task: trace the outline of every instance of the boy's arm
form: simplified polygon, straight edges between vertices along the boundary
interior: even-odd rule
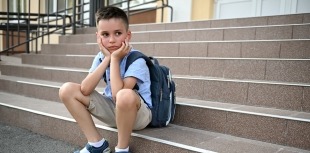
[[[101,38],[98,34],[97,36],[97,42],[101,52],[105,56],[103,60],[99,65],[93,72],[88,74],[86,78],[82,81],[81,86],[81,90],[82,94],[86,96],[90,95],[93,90],[95,89],[99,82],[102,78],[102,77],[106,70],[110,62],[111,56],[111,55],[107,49],[103,46]]]
[[[108,56],[103,59],[103,60],[99,65],[93,72],[88,74],[84,80],[82,81],[81,86],[81,90],[82,94],[86,96],[90,95],[93,90],[95,89],[99,82],[102,78],[102,77],[106,70],[109,64],[110,60],[110,56]]]
[[[128,42],[126,41],[125,41],[119,51],[114,52],[111,56],[110,69],[110,80],[111,84],[112,96],[115,102],[116,95],[118,92],[120,90],[125,88],[132,89],[135,85],[137,81],[137,79],[133,77],[128,77],[123,80],[122,79],[120,73],[120,62],[124,56],[125,57],[128,54],[131,49],[131,48]]]
[[[111,58],[111,69],[110,73],[111,77],[110,79],[111,83],[112,95],[113,99],[116,100],[115,98],[118,91],[122,89],[133,89],[133,88],[137,82],[137,79],[133,77],[126,77],[123,81],[120,74],[120,69],[119,62],[116,60],[112,60]]]

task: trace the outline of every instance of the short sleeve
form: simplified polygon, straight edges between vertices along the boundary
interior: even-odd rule
[[[95,57],[92,63],[92,65],[90,69],[89,68],[89,73],[91,73],[98,67],[101,62],[100,60],[104,59],[103,58],[103,56],[101,52],[99,52]]]
[[[144,59],[142,58],[140,58],[136,60],[130,65],[125,73],[125,78],[128,77],[134,77],[138,79],[142,84],[144,81],[149,79],[149,70]]]

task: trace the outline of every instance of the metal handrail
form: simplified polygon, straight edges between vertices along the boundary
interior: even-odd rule
[[[1,28],[1,24],[3,27],[9,25],[9,27],[6,32],[13,31],[15,31],[17,27],[18,29],[18,31],[25,31],[29,34],[31,30],[34,30],[38,28],[43,28],[47,27],[60,28],[63,30],[63,36],[65,33],[65,27],[68,27],[72,25],[72,21],[71,16],[67,15],[58,15],[40,14],[40,15],[31,13],[30,16],[35,16],[38,18],[5,18],[1,17],[0,20],[6,20],[8,19],[9,21],[16,20],[22,20],[26,22],[20,23],[10,23],[0,24],[0,30]],[[59,16],[63,21],[67,18],[69,18],[69,23],[67,24],[57,25],[52,25],[40,24],[42,25],[35,24],[31,24],[30,21],[37,21],[41,19],[41,17],[45,17],[47,16],[53,16],[58,18]],[[12,49],[30,42],[43,36],[51,34],[60,29],[57,29],[37,37],[33,39],[29,39],[22,43],[18,43],[18,44],[7,48],[3,50],[4,52]],[[15,15],[18,13],[8,13],[11,15]],[[4,12],[0,12],[0,15],[4,14]],[[24,13],[20,13],[20,15],[26,14]]]
[[[10,9],[10,0],[7,0],[7,12],[0,12],[0,21],[5,21],[0,24],[0,30],[5,31],[5,34],[1,34],[6,36],[6,42],[4,48],[0,53],[0,62],[1,60],[1,54],[6,52],[8,56],[11,50],[13,55],[15,48],[22,46],[26,44],[26,50],[25,48],[26,53],[30,53],[29,44],[34,41],[36,42],[35,50],[37,54],[38,50],[38,39],[47,35],[48,39],[48,44],[50,35],[61,30],[61,34],[65,35],[68,28],[73,30],[71,31],[75,33],[76,26],[72,26],[80,22],[84,22],[79,20],[75,20],[77,16],[82,16],[76,13],[76,7],[82,7],[88,3],[83,3],[84,5],[79,4],[75,3],[78,1],[74,0],[73,7],[67,7],[64,9],[51,13],[41,13],[39,8],[39,13],[31,13],[29,8],[27,12],[20,12],[18,8],[18,12],[12,12],[8,9]],[[26,36],[24,38],[20,37],[20,33],[25,33]],[[73,14],[69,15],[65,12],[73,10]],[[62,22],[61,24],[57,24],[60,19]],[[40,0],[37,7],[40,8]],[[31,1],[28,2],[30,9]],[[41,39],[43,44],[45,39]],[[17,38],[17,41],[13,41]],[[21,38],[24,39],[26,40],[21,40]],[[52,17],[52,19],[49,18]]]
[[[34,41],[36,42],[35,51],[37,54],[38,50],[38,39],[47,35],[48,39],[48,44],[50,39],[50,35],[61,30],[61,34],[65,35],[67,30],[72,30],[72,34],[75,34],[77,27],[83,27],[96,26],[91,21],[94,16],[96,9],[106,6],[103,1],[95,1],[84,2],[84,0],[73,0],[73,7],[67,7],[64,9],[58,10],[58,6],[56,6],[56,12],[50,13],[41,13],[39,8],[39,13],[31,13],[29,8],[27,13],[17,12],[10,12],[9,7],[10,0],[7,0],[7,12],[0,12],[0,21],[6,21],[6,23],[0,23],[0,30],[7,31],[5,32],[6,38],[6,48],[0,52],[0,62],[1,60],[1,53],[6,52],[8,56],[10,50],[14,54],[14,49],[18,47],[26,44],[26,53],[30,52],[29,48],[29,44]],[[127,8],[123,11],[127,11],[128,19],[132,15],[141,13],[153,10],[161,9],[162,11],[161,21],[163,21],[164,8],[168,7],[171,11],[171,18],[170,20],[172,23],[173,9],[168,3],[168,0],[155,0],[132,6],[129,5],[131,0],[127,0],[117,3],[109,4],[107,0],[107,6],[119,5],[117,4],[127,3]],[[130,12],[133,8],[151,3],[158,2],[156,1],[161,1],[161,6],[154,7],[141,10],[134,12]],[[26,40],[21,43],[20,36],[20,32],[26,33]],[[83,7],[87,5],[94,6],[89,10],[85,10]],[[16,45],[13,38],[18,38],[18,42]],[[85,17],[85,13],[90,13],[89,18]],[[72,10],[72,14],[68,15],[67,12]],[[58,24],[58,20],[62,20],[62,24]],[[31,2],[29,0],[28,6],[30,9]],[[49,12],[49,2],[47,11]],[[9,39],[11,35],[11,45]],[[40,0],[38,3],[40,9]],[[42,44],[44,43],[44,39],[42,39]],[[13,23],[14,19],[17,23]],[[13,32],[17,32],[17,36]],[[87,19],[89,24],[86,24]],[[20,10],[19,5],[18,6],[18,10]],[[53,24],[54,21],[57,24]],[[10,32],[12,33],[10,36]],[[32,35],[30,39],[31,33]]]

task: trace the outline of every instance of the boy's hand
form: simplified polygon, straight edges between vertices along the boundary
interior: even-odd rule
[[[129,43],[127,38],[126,37],[125,42],[122,42],[122,46],[117,50],[112,53],[111,57],[112,57],[119,60],[126,56],[130,51],[132,47]]]
[[[102,43],[102,39],[100,35],[97,35],[97,43],[101,52],[103,53],[105,57],[109,57],[111,55],[109,51],[104,47]]]

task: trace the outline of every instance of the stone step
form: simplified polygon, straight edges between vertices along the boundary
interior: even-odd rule
[[[310,123],[310,113],[306,113],[295,111],[288,111],[276,109],[229,104],[225,104],[216,102],[201,101],[190,99],[177,99],[178,103],[177,108],[176,117],[173,123],[179,125],[198,129],[223,133],[240,137],[285,145],[303,148],[309,150],[309,141],[310,131],[309,127]]]
[[[260,58],[256,59],[236,58],[194,58],[196,57],[188,58],[176,58],[158,57],[160,63],[169,67],[174,74],[187,75],[204,76],[237,79],[248,79],[261,80],[274,81],[295,82],[299,82],[310,83],[310,60],[306,59],[302,60],[296,59],[297,60],[285,59],[266,59]]]
[[[310,112],[310,84],[296,84],[281,82],[276,82],[253,80],[232,80],[216,78],[185,76],[174,76],[173,78],[176,84],[176,96],[182,98],[187,98],[226,103],[253,106],[269,107],[274,108],[297,111]],[[50,82],[50,80],[44,79],[46,81],[36,81],[40,79],[34,78],[31,79],[18,76],[13,76],[2,74],[0,81],[3,85],[0,90],[7,91],[14,93],[19,93],[22,95],[26,95],[30,97],[45,97],[49,100],[58,101],[58,88],[63,84],[60,82]],[[105,85],[106,84],[102,81],[98,87],[98,91],[102,92]],[[43,72],[52,70],[42,70]],[[49,72],[45,73],[49,75]],[[80,83],[81,81],[76,82]]]
[[[259,58],[222,58],[200,57],[157,57],[158,61],[163,65],[168,66],[171,70],[173,74],[180,75],[189,75],[204,76],[237,79],[245,79],[264,80],[273,81],[296,82],[310,83],[310,59],[281,59]],[[93,61],[94,55],[62,55],[40,54],[35,55],[31,54],[25,54],[21,56],[23,64],[29,64],[47,66],[79,68],[85,69],[89,69]]]
[[[291,24],[295,24],[310,23],[310,14],[291,14],[287,15],[267,16],[256,17],[244,18],[226,19],[216,20],[217,19],[211,20],[192,21],[186,22],[181,22],[165,23],[143,24],[136,24],[130,25],[130,29],[133,31],[143,31],[166,30],[185,29],[208,28],[233,27],[252,26],[274,25]],[[77,29],[77,33],[80,34],[89,34],[97,32],[95,27],[90,27],[92,28],[85,28]]]
[[[237,40],[267,40],[290,39],[310,39],[310,24],[306,24],[279,25],[265,26],[246,27],[226,28],[217,28],[197,29],[177,30],[155,31],[151,31],[133,32],[131,42],[159,42],[182,41],[214,41]],[[59,43],[96,43],[96,34],[78,34],[76,35],[67,35],[59,37]]]
[[[20,77],[25,78],[42,80],[58,82],[70,82],[81,83],[84,78],[86,77],[89,72],[85,69],[68,68],[62,67],[55,67],[41,66],[22,64],[24,65],[0,65],[1,73],[2,75]],[[99,85],[100,87],[104,87],[105,85],[104,81],[102,80]]]
[[[242,58],[291,58],[310,59],[310,39],[302,40],[297,39],[293,40],[271,40],[237,41],[207,41],[175,42],[151,42],[141,43],[135,42],[131,43],[135,49],[139,50],[149,56],[161,56],[184,57],[219,57]],[[85,55],[96,55],[99,50],[97,43],[88,43],[86,44],[42,44],[42,53],[47,54],[62,54]]]
[[[137,138],[146,143],[158,143],[167,147],[166,149],[179,149],[180,151],[205,152],[210,151],[225,152],[237,149],[245,150],[244,146],[257,144],[265,149],[271,147],[276,147],[294,149],[298,148],[307,150],[299,150],[299,152],[309,152],[310,147],[308,138],[310,135],[309,127],[310,121],[310,114],[290,111],[285,111],[274,109],[269,109],[236,105],[228,105],[217,103],[185,99],[178,99],[177,111],[174,122],[165,128],[150,128],[140,131],[134,131],[133,135],[132,146],[137,146]],[[14,124],[54,138],[59,139],[82,146],[85,142],[84,138],[78,128],[76,124],[66,109],[63,104],[50,101],[35,99],[13,94],[0,92],[0,109],[2,113],[0,120],[5,123]],[[107,127],[95,119],[96,126],[104,135],[108,140],[112,140],[110,143],[115,146],[116,133],[116,129]],[[233,141],[235,145],[224,146]],[[138,153],[145,149],[139,146]],[[218,144],[224,137],[226,141]],[[279,146],[275,144],[285,145],[290,147]],[[260,142],[258,141],[266,141],[269,143]],[[138,148],[132,147],[133,151]],[[238,144],[243,145],[241,149]],[[278,149],[271,152],[280,151]],[[69,130],[73,132],[66,132]],[[258,149],[249,147],[253,149]]]
[[[96,55],[60,55],[36,54],[23,54],[22,57],[22,63],[25,64],[39,65],[44,66],[63,67],[72,68],[76,68],[89,69],[95,56]]]
[[[211,78],[204,77],[184,76],[174,76],[174,80],[177,86],[177,94],[176,92],[177,97],[205,100],[210,101],[244,105],[266,107],[297,111],[310,112],[310,84],[298,84],[278,82],[263,81],[253,80],[234,80]]]
[[[2,64],[4,65],[0,65],[1,73],[3,75],[21,77],[25,78],[51,81],[58,82],[74,82],[79,83],[87,76],[88,72],[88,70],[84,69],[71,68],[59,67],[52,67],[44,66],[30,65],[24,64],[20,65],[16,65],[10,64],[12,65],[8,65]]]
[[[40,134],[48,136],[55,139],[64,141],[83,147],[87,142],[75,121],[68,112],[63,104],[50,101],[35,99],[7,93],[0,93],[1,97],[0,104],[1,117],[0,118],[1,122],[12,125],[24,128]],[[213,151],[205,149],[208,147],[202,147],[198,146],[201,141],[205,141],[209,139],[214,139],[216,135],[222,136],[219,134],[212,136],[213,133],[197,132],[193,129],[187,128],[186,133],[179,137],[176,137],[169,133],[168,139],[162,138],[157,136],[157,138],[151,134],[162,133],[150,128],[140,132],[134,132],[130,143],[131,151],[136,152],[166,152],[164,151],[173,152],[189,153],[192,152],[200,152],[213,153]],[[106,126],[102,123],[95,119],[95,123],[98,130],[109,142],[112,150],[116,146],[117,130]],[[197,135],[202,134],[201,138],[190,144],[187,142],[179,139],[185,136],[189,136],[193,134]],[[171,131],[178,133],[184,131],[182,127],[173,125],[162,129],[164,133],[168,133]],[[284,146],[262,143],[267,145],[265,148],[277,150],[273,147],[281,148]],[[307,151],[290,147],[284,147],[289,150]],[[273,146],[271,148],[267,147],[269,145]],[[264,146],[260,147],[264,150]],[[149,132],[145,134],[142,132]],[[199,147],[192,146],[194,145]]]

